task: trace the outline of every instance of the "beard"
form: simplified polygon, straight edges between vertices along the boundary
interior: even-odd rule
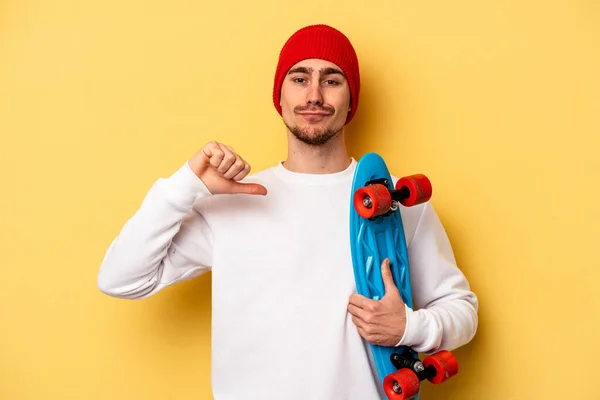
[[[307,127],[291,126],[286,123],[286,125],[289,130],[297,139],[306,144],[313,146],[320,146],[324,145],[329,142],[332,138],[336,136],[339,131],[331,128],[317,128]]]
[[[342,130],[331,126],[322,128],[310,127],[311,126],[300,127],[296,125],[290,125],[284,118],[284,122],[289,131],[300,141],[311,146],[321,146],[327,143],[338,134]],[[294,108],[295,113],[311,110],[312,111],[325,111],[334,114],[335,110],[333,107],[329,106],[314,107],[308,106],[298,106]]]

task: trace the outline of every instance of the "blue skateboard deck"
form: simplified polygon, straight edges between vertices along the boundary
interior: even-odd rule
[[[352,258],[357,290],[359,294],[374,300],[379,300],[386,294],[381,273],[381,264],[386,258],[390,258],[390,266],[394,281],[400,292],[402,298],[406,305],[413,309],[413,304],[407,248],[403,224],[399,208],[387,215],[371,219],[361,217],[357,212],[354,206],[353,199],[354,193],[371,181],[382,178],[387,180],[386,185],[389,190],[394,190],[394,185],[390,173],[383,159],[377,153],[368,153],[359,160],[355,171],[351,194],[350,221],[350,234]],[[418,354],[409,351],[408,347],[386,347],[370,344],[371,351],[375,362],[381,385],[386,376],[398,370],[391,361],[391,357],[394,353],[417,358]],[[413,399],[419,399],[418,393]]]

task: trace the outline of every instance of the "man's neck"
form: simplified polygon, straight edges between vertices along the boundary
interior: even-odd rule
[[[288,144],[288,156],[282,165],[287,169],[293,172],[301,173],[320,174],[327,174],[340,172],[348,168],[351,162],[346,149],[343,132],[342,132],[327,143],[319,146],[312,146],[299,141],[296,137],[289,133]]]

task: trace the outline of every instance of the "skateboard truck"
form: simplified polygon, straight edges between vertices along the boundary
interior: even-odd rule
[[[423,203],[429,200],[432,195],[432,186],[430,180],[424,175],[420,174],[416,174],[399,179],[394,189],[390,190],[388,179],[383,178],[370,180],[361,188],[354,193],[354,206],[360,216],[364,218],[373,219],[380,216],[384,216],[394,212],[398,209],[400,204],[408,207]]]
[[[427,380],[434,384],[440,384],[458,373],[458,364],[456,358],[446,349],[432,355],[427,356],[422,362],[417,358],[413,357],[414,352],[410,349],[407,354],[402,355],[397,353],[393,353],[390,358],[392,363],[397,371],[390,374],[384,379],[384,390],[390,400],[408,400],[420,392],[420,381]]]

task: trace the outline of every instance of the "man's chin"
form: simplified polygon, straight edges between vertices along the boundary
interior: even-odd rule
[[[336,131],[331,130],[295,127],[290,130],[295,137],[302,142],[309,145],[316,146],[320,146],[326,144],[336,135]]]

